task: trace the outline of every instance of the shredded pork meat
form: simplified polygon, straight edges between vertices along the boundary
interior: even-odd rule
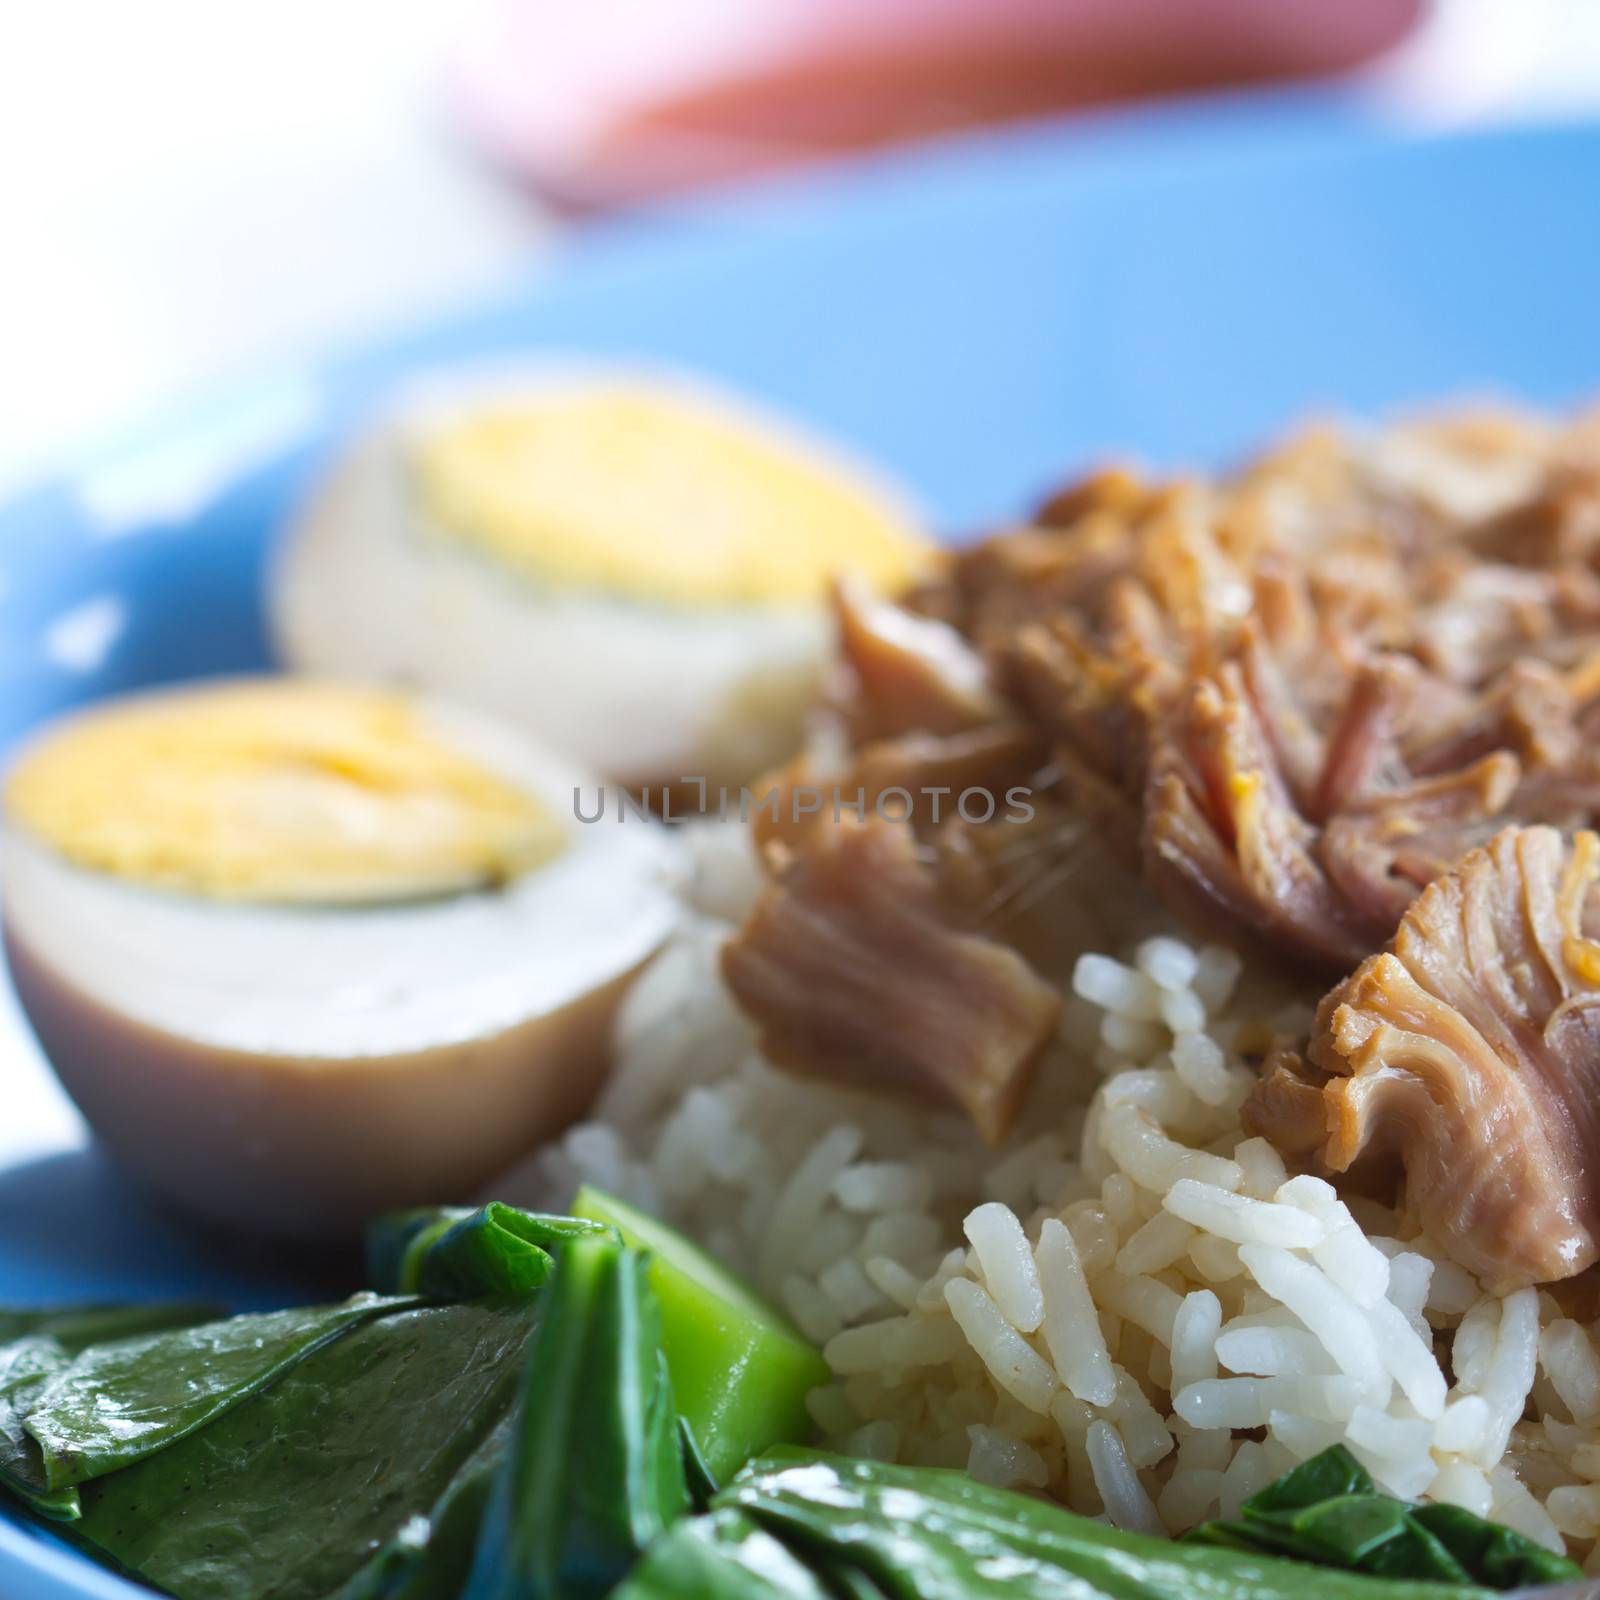
[[[1553,828],[1509,828],[1429,885],[1411,904],[1387,948],[1366,960],[1322,1001],[1307,1053],[1278,1050],[1245,1112],[1246,1126],[1328,1174],[1352,1174],[1360,1185],[1397,1199],[1443,1248],[1497,1291],[1572,1277],[1600,1259],[1600,946],[1584,932],[1584,910],[1600,869],[1600,839],[1584,830],[1568,846]]]
[[[760,1026],[762,1048],[774,1063],[862,1087],[908,1091],[965,1110],[984,1137],[998,1138],[1013,1117],[1033,1064],[1057,1026],[1060,996],[1017,951],[966,925],[907,826],[848,817],[820,828],[762,896],[740,935],[725,948],[722,971],[734,995]]]
[[[919,797],[899,827],[811,817],[761,827],[771,887],[727,952],[729,981],[785,1067],[964,1104],[989,1137],[1005,1133],[1045,1036],[1044,994],[1028,980],[1063,974],[1077,950],[1106,944],[1050,907],[1085,895],[1070,861],[1121,862],[1195,926],[1321,985],[1349,978],[1324,1007],[1364,1066],[1338,1070],[1335,1035],[1277,1062],[1252,1111],[1284,1150],[1338,1171],[1323,1123],[1330,1097],[1367,1096],[1354,1168],[1404,1170],[1408,1193],[1443,1178],[1404,1131],[1417,1098],[1374,1092],[1395,1024],[1356,1038],[1354,983],[1378,1015],[1401,974],[1479,1029],[1493,1058],[1464,1046],[1449,1081],[1500,1095],[1483,1103],[1527,1133],[1525,1159],[1499,1168],[1505,1193],[1545,1171],[1566,1185],[1583,1146],[1600,1173],[1587,1110],[1567,1110],[1577,1144],[1557,1127],[1556,1109],[1580,1090],[1585,1006],[1561,1011],[1555,1043],[1527,1044],[1578,991],[1579,968],[1549,972],[1497,1034],[1469,1000],[1476,983],[1511,1017],[1496,971],[1523,958],[1487,906],[1508,903],[1512,851],[1524,907],[1572,906],[1541,889],[1562,835],[1600,823],[1600,418],[1567,425],[1489,413],[1360,434],[1313,429],[1227,480],[1154,482],[1119,467],[1055,493],[1032,521],[953,556],[944,574],[894,605],[845,586],[836,600],[842,654],[821,737],[780,778],[877,796],[899,786]],[[1589,1256],[1587,1199],[1495,1242],[1495,1201],[1470,1209],[1464,1188],[1449,1246],[1499,1282],[1563,1278]],[[941,819],[920,797],[940,784],[1000,797],[1023,784],[1043,824]],[[1453,941],[1436,921],[1455,895],[1477,920]],[[1471,1112],[1458,1109],[1462,1174],[1472,1172]]]
[[[919,616],[872,594],[855,580],[841,578],[833,595],[840,667],[845,681],[838,695],[857,744],[910,732],[938,735],[956,734],[1005,720],[1009,710],[992,685],[983,660],[956,629],[936,618]]]

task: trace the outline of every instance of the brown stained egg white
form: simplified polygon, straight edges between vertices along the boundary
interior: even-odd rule
[[[500,725],[432,699],[316,681],[261,679],[139,696],[73,717],[25,748],[4,789],[4,923],[7,950],[21,1001],[62,1081],[116,1157],[160,1191],[216,1219],[282,1235],[347,1230],[386,1206],[462,1198],[586,1108],[601,1082],[609,1018],[629,979],[665,936],[674,915],[672,852],[654,824],[583,826],[574,820],[573,788],[592,779]]]

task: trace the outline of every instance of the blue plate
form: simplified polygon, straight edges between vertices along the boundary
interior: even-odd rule
[[[1600,128],[1568,127],[1430,138],[1379,125],[1335,100],[1290,96],[1223,101],[967,141],[735,200],[669,211],[588,234],[524,290],[376,348],[278,372],[123,441],[0,510],[0,747],[43,717],[83,700],[138,684],[265,663],[258,576],[267,542],[330,447],[396,380],[426,367],[517,351],[638,357],[699,367],[811,420],[905,477],[951,536],[1017,512],[1062,474],[1105,452],[1132,453],[1163,465],[1223,461],[1309,412],[1402,406],[1468,390],[1567,405],[1600,383]],[[101,1164],[0,992],[0,1301],[214,1291],[245,1307],[308,1293],[302,1269],[199,1236],[155,1210]],[[138,1594],[31,1527],[0,1521],[0,1594],[37,1600]]]

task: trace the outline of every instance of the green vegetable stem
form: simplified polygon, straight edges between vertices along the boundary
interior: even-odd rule
[[[815,1431],[805,1403],[810,1390],[828,1381],[829,1369],[814,1345],[748,1284],[676,1230],[611,1195],[585,1185],[573,1202],[576,1215],[614,1227],[628,1245],[651,1253],[650,1283],[659,1301],[664,1344],[680,1411],[692,1429],[707,1470],[721,1480],[730,1477],[745,1461],[777,1444],[809,1440]]]
[[[517,1430],[484,1518],[467,1600],[590,1600],[607,1595],[651,1542],[690,1507],[676,1407],[661,1345],[659,1310],[645,1281],[646,1259],[607,1238],[585,1238],[568,1243],[545,1297],[542,1325],[530,1351]]]

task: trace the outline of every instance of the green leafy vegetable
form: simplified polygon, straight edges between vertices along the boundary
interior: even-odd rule
[[[1243,1504],[1237,1518],[1203,1524],[1188,1535],[1189,1542],[1264,1551],[1312,1563],[1382,1576],[1503,1589],[1574,1581],[1581,1576],[1578,1566],[1510,1529],[1451,1506],[1407,1503],[1379,1493],[1369,1474],[1343,1446],[1335,1446],[1299,1466]]]
[[[33,1402],[51,1378],[69,1364],[73,1357],[65,1347],[49,1336],[36,1335],[15,1340],[0,1350],[0,1481],[44,1516],[57,1520],[73,1520],[79,1515],[79,1498],[75,1488],[51,1489],[46,1481],[44,1462],[37,1441],[25,1431],[24,1422]]]
[[[110,1304],[98,1303],[23,1310],[15,1308],[0,1308],[0,1345],[25,1336],[49,1336],[74,1354],[90,1345],[213,1320],[223,1314],[223,1308],[209,1301],[175,1301],[159,1303]]]
[[[629,1245],[651,1253],[650,1283],[659,1301],[664,1345],[679,1409],[692,1428],[709,1471],[725,1480],[751,1457],[778,1444],[806,1441],[816,1433],[805,1403],[807,1394],[831,1376],[818,1350],[750,1286],[677,1231],[615,1197],[585,1185],[573,1203],[576,1215],[615,1227]]]
[[[431,1298],[464,1299],[500,1294],[521,1295],[536,1292],[551,1277],[557,1252],[575,1239],[616,1235],[604,1226],[578,1219],[530,1213],[495,1201],[458,1220],[431,1242],[418,1261],[416,1291]]]
[[[566,1247],[545,1298],[543,1323],[530,1351],[517,1430],[483,1522],[468,1600],[586,1600],[607,1595],[648,1545],[690,1507],[676,1410],[662,1350],[658,1308],[646,1284],[644,1259],[609,1238],[576,1239]]]
[[[680,1415],[679,1430],[687,1487],[691,1503],[696,1511],[705,1511],[720,1488],[705,1460],[691,1425]]]
[[[1375,1492],[1375,1483],[1365,1469],[1343,1446],[1334,1446],[1298,1465],[1257,1493],[1248,1503],[1262,1514],[1297,1511],[1337,1497]]]
[[[423,1207],[384,1214],[368,1226],[365,1237],[365,1261],[367,1285],[377,1292],[392,1294],[414,1292],[421,1258],[431,1243],[456,1223],[473,1215],[472,1207]]]
[[[555,1252],[575,1238],[614,1235],[605,1225],[580,1219],[527,1212],[497,1201],[474,1210],[450,1208],[399,1213],[380,1220],[369,1233],[369,1277],[375,1287],[390,1293],[418,1293],[435,1299],[470,1299],[493,1295],[518,1295],[536,1292],[552,1274]]]
[[[654,1544],[614,1595],[614,1600],[752,1600],[840,1600],[839,1592],[803,1559],[744,1512],[727,1505],[709,1514],[681,1522]]]
[[[258,1595],[276,1600],[324,1600],[352,1578],[414,1519],[426,1516],[512,1405],[528,1337],[538,1318],[537,1301],[528,1300],[393,1308],[313,1352],[272,1383],[197,1431],[127,1469],[84,1486],[79,1534],[104,1556],[183,1600],[237,1600]]]
[[[120,1317],[129,1309],[120,1303],[95,1303],[65,1307],[20,1308],[16,1307],[0,1307],[0,1344],[8,1344],[16,1340],[36,1334],[49,1332],[51,1324],[66,1318],[109,1316]]]
[[[216,1308],[206,1303],[176,1302],[163,1305],[81,1306],[26,1311],[0,1310],[0,1325],[11,1341],[0,1346],[0,1481],[41,1514],[57,1520],[72,1520],[79,1514],[79,1498],[73,1487],[51,1489],[47,1482],[43,1457],[37,1441],[26,1430],[23,1423],[50,1379],[67,1366],[79,1351],[98,1340],[115,1340],[167,1328],[186,1326],[216,1316]]]
[[[58,1490],[118,1470],[206,1425],[352,1325],[394,1308],[399,1301],[363,1293],[337,1305],[244,1316],[90,1347],[50,1378],[31,1401],[24,1426],[41,1448],[46,1486]]]
[[[681,1523],[656,1544],[615,1594],[615,1600],[708,1600],[745,1595],[815,1600],[822,1595],[914,1600],[1307,1600],[1437,1600],[1437,1585],[1331,1571],[1312,1573],[1302,1564],[1251,1551],[1179,1543],[1120,1532],[1047,1503],[978,1483],[957,1471],[885,1465],[800,1451],[782,1451],[754,1463],[716,1498],[712,1515]],[[1468,1588],[1454,1593],[1477,1600],[1488,1591]]]
[[[427,1515],[413,1514],[381,1550],[334,1596],[332,1600],[458,1600],[470,1573],[481,1523],[511,1432],[515,1412],[510,1409],[449,1483]]]

